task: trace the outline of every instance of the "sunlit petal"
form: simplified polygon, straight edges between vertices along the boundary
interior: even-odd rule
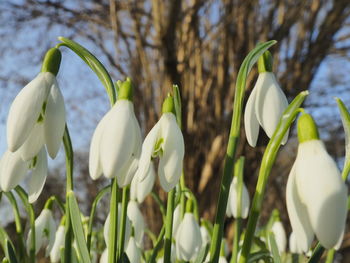
[[[28,185],[28,199],[30,203],[32,203],[36,201],[41,193],[45,184],[47,176],[48,169],[48,165],[47,156],[44,146],[39,153],[37,157],[36,163],[34,168],[33,168],[29,178]]]
[[[253,147],[257,146],[256,145],[259,133],[259,123],[256,116],[255,105],[256,96],[257,92],[257,89],[258,88],[254,87],[247,101],[244,114],[244,122],[246,137],[249,144]]]

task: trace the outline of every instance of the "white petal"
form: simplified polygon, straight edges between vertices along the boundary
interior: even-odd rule
[[[47,232],[48,236],[48,245],[46,249],[46,257],[47,257],[52,249],[53,246],[55,241],[56,228],[56,224],[52,215],[50,212],[51,216],[49,218],[46,228],[45,232]]]
[[[39,153],[41,149],[44,144],[44,126],[42,122],[37,122],[34,126],[31,132],[26,140],[18,150],[19,151],[21,156],[24,161],[28,161],[32,159]]]
[[[100,154],[100,159],[104,175],[108,178],[112,178],[115,177],[123,166],[132,156],[135,142],[131,139],[135,138],[135,132],[132,120],[134,112],[132,102],[125,100],[118,100],[111,110],[111,115],[109,118],[110,122],[108,126],[103,130],[103,134],[101,139]]]
[[[90,177],[94,180],[98,179],[102,174],[102,167],[100,161],[100,150],[101,140],[105,127],[110,123],[111,111],[108,111],[100,121],[97,126],[94,132],[91,142],[90,146],[89,159],[89,169]]]
[[[163,154],[160,159],[158,170],[159,180],[160,178],[160,183],[163,189],[168,192],[175,187],[179,180],[182,172],[183,161],[184,155],[184,140],[180,129],[177,124],[174,114],[170,113],[164,113],[161,118],[161,136],[164,140],[163,147]]]
[[[17,186],[24,177],[28,169],[28,163],[22,160],[18,151],[13,153],[14,152],[6,151],[2,157],[1,161],[0,180],[0,185],[2,190],[6,192],[10,191],[11,190]]]
[[[309,250],[311,243],[313,239],[313,232],[310,221],[308,216],[306,207],[302,204],[299,198],[296,184],[295,179],[296,165],[294,164],[288,178],[286,193],[286,197],[287,209],[292,228],[299,248],[301,251],[306,252]]]
[[[134,201],[130,201],[128,204],[127,211],[127,215],[131,222],[134,228],[135,234],[135,238],[136,242],[139,247],[142,247],[143,235],[144,237],[145,222],[142,214],[136,202]]]
[[[200,227],[202,242],[202,248],[206,246],[206,245],[210,243],[211,239],[210,235],[206,227],[202,226]]]
[[[135,176],[139,177],[140,181],[143,181],[147,175],[151,161],[155,145],[159,137],[159,135],[161,128],[160,122],[159,120],[156,124],[147,135],[142,145],[142,149],[137,171],[135,175]]]
[[[155,177],[156,177],[153,164],[151,163],[150,167],[149,165],[149,170],[144,180],[142,182],[139,177],[135,175],[132,181],[130,189],[130,197],[132,200],[136,200],[140,203],[142,203],[145,199],[148,194],[152,191],[155,181]]]
[[[282,223],[279,221],[275,221],[271,229],[275,237],[275,239],[279,252],[281,253],[285,252],[286,248],[287,242],[286,234]]]
[[[126,248],[126,253],[130,262],[135,263],[141,263],[141,253],[140,249],[137,245],[135,241],[134,237],[131,237]]]
[[[255,87],[257,90],[255,105],[256,115],[259,122],[269,138],[271,138],[277,126],[284,111],[288,106],[288,102],[285,95],[279,86],[273,73],[271,72],[267,72],[263,73],[259,73],[258,79]]]
[[[28,198],[30,203],[31,203],[35,202],[41,193],[45,184],[46,178],[47,178],[48,166],[47,156],[44,146],[39,153],[37,157],[36,165],[35,166],[29,178],[29,180],[28,187],[29,185],[28,194]]]
[[[302,250],[300,250],[294,233],[293,231],[290,235],[289,240],[289,249],[291,253],[301,254],[302,252]]]
[[[230,191],[230,210],[232,213],[234,218],[236,218],[239,216],[238,213],[238,208],[237,204],[238,196],[238,184],[237,177],[234,177],[231,184]],[[241,211],[242,215],[239,217],[243,218],[247,218],[249,212],[250,200],[248,191],[244,183],[243,182],[242,191],[242,198]]]
[[[27,138],[38,119],[44,103],[47,98],[49,92],[50,84],[48,81],[52,81],[55,75],[48,73],[41,73],[21,90],[14,100],[10,108],[8,117],[7,122],[7,139],[9,150],[13,152],[19,149],[19,148],[24,142]]]
[[[200,228],[194,217],[192,213],[186,213],[182,221],[176,234],[176,249],[177,259],[182,260],[189,261],[197,257],[197,256],[202,244]]]
[[[50,252],[50,259],[52,263],[57,263],[60,261],[61,257],[61,249],[64,248],[65,236],[65,227],[62,225],[60,225],[57,230],[56,233],[55,237],[55,241],[52,248]]]
[[[296,162],[296,181],[298,193],[302,202],[306,205],[312,227],[321,244],[328,249],[334,247],[337,243],[343,231],[346,219],[347,209],[347,190],[336,164],[326,151],[322,142],[318,140],[312,140],[300,144]]]
[[[232,192],[231,188],[233,187],[233,184],[231,183],[229,191],[229,195],[226,208],[226,215],[227,217],[231,217],[233,216],[231,208],[231,203],[232,197],[231,190]]]
[[[58,86],[57,80],[55,79],[50,88],[50,92],[48,96],[44,120],[45,134],[45,140],[47,148],[48,153],[53,160],[55,158],[59,150],[62,141],[65,128],[66,116],[65,106],[63,97],[61,92]]]
[[[256,145],[259,133],[259,123],[256,116],[255,105],[257,91],[258,87],[254,87],[247,101],[244,114],[244,121],[246,137],[249,144],[253,147],[257,146]]]
[[[173,216],[173,236],[176,237],[176,234],[180,225],[181,221],[181,209],[180,205],[177,205],[174,211]]]
[[[100,259],[99,263],[108,263],[108,249],[106,248],[103,252],[100,258]]]

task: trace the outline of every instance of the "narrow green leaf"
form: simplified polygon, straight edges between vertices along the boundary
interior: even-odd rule
[[[100,80],[104,86],[110,99],[112,105],[116,102],[116,97],[114,85],[110,76],[106,69],[100,61],[90,52],[85,48],[76,42],[72,40],[68,39],[64,37],[59,37],[58,39],[63,43],[58,46],[63,45],[69,48],[74,52],[93,70]]]
[[[73,192],[69,192],[67,196],[68,196],[69,210],[71,218],[72,226],[79,253],[83,263],[89,263],[91,262],[88,250],[82,223],[81,220],[81,214],[78,205],[77,201]]]
[[[9,239],[6,239],[6,245],[8,257],[10,263],[18,263],[18,261],[16,257],[16,253],[14,248],[12,244]]]
[[[260,260],[262,260],[266,262],[267,261],[269,261],[269,259],[272,259],[269,251],[265,250],[267,251],[262,251],[256,252],[251,254],[250,258],[248,259],[248,263],[253,263],[260,262]]]
[[[350,114],[348,110],[340,98],[335,98],[336,102],[337,102],[341,117],[345,133],[345,145],[346,153],[344,165],[342,175],[344,182],[347,178],[350,171]]]
[[[276,242],[274,234],[271,232],[270,231],[268,238],[269,238],[269,242],[272,252],[271,250],[273,258],[274,259],[274,263],[282,263],[278,248]]]
[[[8,258],[9,256],[7,250],[7,245],[6,241],[10,239],[6,231],[3,227],[0,227],[0,244],[4,252],[6,257]]]

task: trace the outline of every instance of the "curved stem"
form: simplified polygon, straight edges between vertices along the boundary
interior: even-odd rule
[[[15,189],[16,192],[20,198],[26,209],[29,216],[30,224],[30,228],[32,233],[31,238],[32,238],[31,242],[32,246],[33,247],[29,248],[29,262],[31,263],[35,263],[35,250],[36,252],[35,243],[35,239],[36,241],[35,235],[36,237],[35,230],[35,215],[34,210],[32,204],[29,203],[27,194],[22,187],[18,186]]]
[[[220,187],[219,197],[217,205],[215,221],[210,251],[210,262],[217,263],[219,258],[220,248],[223,232],[224,222],[226,209],[233,169],[236,150],[240,135],[241,118],[244,100],[246,79],[252,67],[263,53],[270,47],[277,42],[272,40],[258,45],[255,49],[250,52],[244,60],[241,66],[237,77],[235,94],[233,106],[233,114],[226,154],[223,175]]]
[[[19,211],[17,202],[12,192],[5,192],[4,194],[8,199],[13,209],[14,217],[15,218],[16,232],[19,238],[19,246],[20,260],[22,260],[26,261],[27,253],[26,254],[25,243],[24,238],[22,225],[21,223],[21,219]]]
[[[65,151],[66,169],[66,200],[68,199],[68,193],[72,191],[74,186],[73,183],[73,150],[67,124],[66,124],[64,133],[63,138],[63,142]],[[73,234],[68,202],[66,201],[65,209],[66,220],[65,223],[65,238],[64,261],[66,263],[72,263],[72,248]]]
[[[158,253],[161,248],[162,243],[165,232],[165,227],[163,224],[163,226],[158,237],[156,242],[153,248],[151,257],[150,258],[148,262],[149,263],[154,263],[156,262],[156,258]]]
[[[263,202],[266,185],[269,177],[270,172],[275,161],[278,151],[280,147],[285,134],[296,117],[299,112],[298,109],[308,94],[308,92],[304,91],[299,94],[291,103],[284,112],[284,113],[272,137],[267,146],[262,159],[255,193],[253,199],[252,205],[250,210],[248,222],[240,259],[239,263],[246,263],[248,259],[257,223],[259,217]]]
[[[91,246],[91,242],[93,223],[96,211],[97,206],[100,201],[105,195],[107,193],[110,191],[110,186],[106,186],[106,187],[99,191],[94,200],[92,206],[90,214],[88,227],[87,240],[87,245],[89,252],[90,250]]]
[[[170,263],[171,261],[171,250],[172,236],[173,216],[174,207],[175,195],[175,188],[169,192],[168,197],[167,206],[167,210],[165,226],[165,235],[164,254],[164,263]]]

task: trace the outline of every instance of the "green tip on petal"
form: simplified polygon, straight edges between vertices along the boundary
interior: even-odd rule
[[[132,101],[133,99],[133,88],[132,83],[130,78],[127,78],[126,81],[122,82],[121,84],[119,83],[118,82],[119,86],[118,100],[127,100]]]
[[[164,101],[162,107],[162,113],[168,113],[170,112],[174,114],[175,116],[175,106],[173,97],[172,97],[169,93],[167,97]]]
[[[319,135],[317,127],[315,122],[311,115],[305,113],[300,116],[298,122],[297,127],[299,143],[301,143],[312,140],[319,140]]]
[[[273,61],[271,53],[268,51],[266,51],[259,57],[258,62],[258,71],[259,73],[268,72],[272,72],[273,65]]]
[[[55,77],[58,73],[60,66],[62,56],[60,50],[57,48],[52,48],[48,50],[44,58],[41,70],[41,72],[49,72],[55,75]]]

